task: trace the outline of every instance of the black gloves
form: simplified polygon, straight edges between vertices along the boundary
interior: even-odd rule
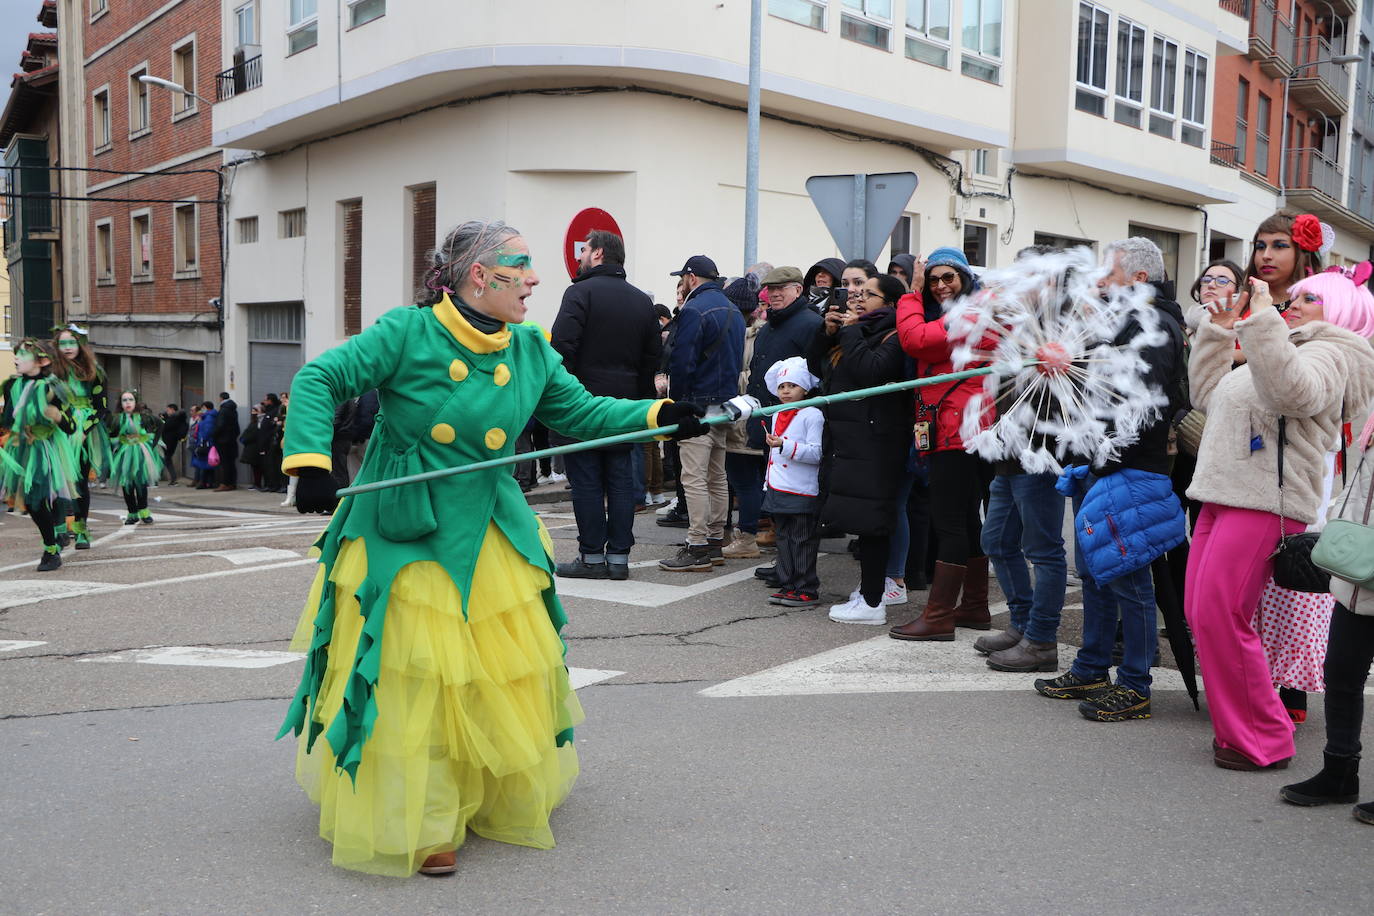
[[[330,472],[314,467],[303,467],[298,470],[298,479],[296,491],[296,506],[299,513],[329,513],[334,510],[338,502],[336,482]]]
[[[678,425],[677,431],[670,436],[675,441],[697,437],[707,432],[707,427],[698,420],[705,414],[704,408],[689,402],[670,402],[662,404],[658,411],[657,420],[659,426]]]

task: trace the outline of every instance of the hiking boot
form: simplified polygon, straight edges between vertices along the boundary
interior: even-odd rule
[[[955,627],[983,630],[991,630],[991,620],[988,602],[989,574],[989,562],[986,556],[969,558],[964,569],[964,577],[962,585],[962,597],[954,611],[954,623]]]
[[[1331,803],[1350,803],[1358,800],[1359,790],[1359,756],[1339,756],[1324,752],[1324,766],[1316,776],[1302,782],[1281,787],[1280,794],[1282,799],[1292,804],[1302,806],[1314,806]]]
[[[724,549],[724,538],[708,538],[707,543],[708,553],[712,566],[721,566],[725,564]]]
[[[556,564],[556,573],[559,578],[604,579],[609,578],[609,571],[606,561],[588,563],[584,556],[579,556],[575,561]]]
[[[776,535],[775,530],[771,527],[764,527],[761,523],[759,529],[755,536],[755,543],[758,548],[772,548],[776,546]]]
[[[668,571],[710,571],[713,566],[707,545],[693,545],[689,544],[684,546],[673,556],[659,561],[659,568]]]
[[[1013,647],[999,651],[992,652],[987,659],[987,666],[993,670],[1007,672],[1037,672],[1058,670],[1057,644],[1053,642],[1039,642],[1023,638]]]
[[[1081,702],[1078,708],[1083,717],[1092,721],[1109,722],[1117,722],[1135,719],[1147,719],[1151,717],[1149,697],[1144,696],[1132,689],[1116,684],[1095,693]]]
[[[1082,678],[1070,671],[1053,679],[1036,679],[1033,685],[1037,692],[1048,697],[1058,699],[1082,700],[1110,686],[1105,677],[1096,679]]]
[[[689,528],[689,519],[686,510],[680,503],[676,503],[671,509],[658,515],[655,522],[658,526],[674,528]]]
[[[788,593],[776,603],[787,607],[812,607],[820,604],[820,599],[818,593],[799,590],[795,590]]]
[[[727,559],[746,559],[757,558],[762,555],[756,540],[756,535],[741,531],[737,531],[729,545],[724,547],[722,551],[723,557]]]
[[[1014,647],[1020,642],[1023,636],[1022,632],[1014,627],[1008,626],[1005,630],[996,634],[980,637],[974,642],[973,647],[976,652],[985,656]]]
[[[49,549],[45,548],[44,552],[35,571],[43,572],[56,570],[61,567],[62,563],[59,549]]]

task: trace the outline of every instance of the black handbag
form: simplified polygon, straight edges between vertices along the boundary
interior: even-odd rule
[[[1280,587],[1295,591],[1314,593],[1326,593],[1330,591],[1330,573],[1313,564],[1311,554],[1320,536],[1320,532],[1306,532],[1289,535],[1284,530],[1285,517],[1283,504],[1284,482],[1284,452],[1286,440],[1286,418],[1280,417],[1278,423],[1278,469],[1280,537],[1276,551],[1273,555],[1273,581]],[[1345,455],[1344,437],[1341,433],[1342,471],[1343,480],[1345,473],[1344,461]]]

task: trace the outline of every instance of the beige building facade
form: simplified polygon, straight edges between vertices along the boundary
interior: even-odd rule
[[[296,0],[288,4],[226,0],[213,142],[227,151],[226,383],[235,396],[256,399],[288,380],[293,367],[372,323],[384,310],[410,302],[424,272],[417,260],[449,226],[474,216],[501,216],[527,235],[543,282],[531,299],[531,319],[550,324],[569,280],[563,265],[564,234],[572,216],[587,206],[608,210],[625,232],[630,280],[672,305],[672,272],[691,254],[707,253],[729,274],[743,270],[749,3],[690,0],[671,4],[603,0],[582,4],[535,0],[521,5],[517,30],[509,6],[392,0]],[[1140,0],[1084,5],[1070,0],[764,0],[758,257],[802,266],[840,254],[804,189],[809,175],[912,171],[920,182],[879,261],[900,250],[925,253],[945,244],[963,248],[982,266],[1005,266],[1028,243],[1094,245],[1143,232],[1164,247],[1171,271],[1185,290],[1207,258],[1212,208],[1245,206],[1232,176],[1219,173],[1210,156],[1212,80],[1218,56],[1244,52],[1247,22],[1220,4]],[[1125,79],[1117,86],[1120,23],[1127,22]]]

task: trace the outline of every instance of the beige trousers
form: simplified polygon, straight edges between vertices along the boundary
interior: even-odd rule
[[[693,545],[705,545],[708,538],[723,539],[725,522],[729,507],[729,493],[725,465],[727,428],[719,425],[710,428],[706,434],[695,438],[683,440],[678,443],[682,481],[689,519],[687,543]]]

